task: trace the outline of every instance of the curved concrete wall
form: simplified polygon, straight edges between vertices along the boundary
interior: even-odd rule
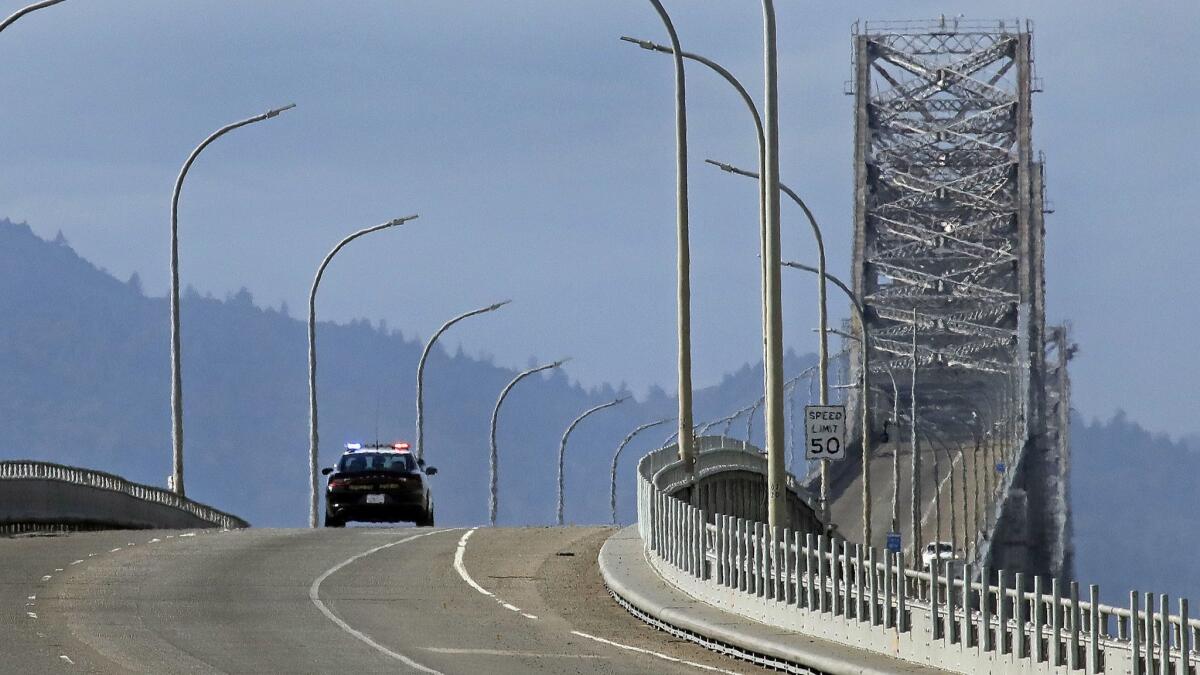
[[[50,463],[18,460],[0,462],[0,530],[35,529],[45,526],[63,526],[85,528],[156,528],[167,529],[209,527],[241,528],[249,525],[244,520],[159,488],[130,482],[112,474]]]
[[[171,506],[144,501],[123,493],[51,480],[26,480],[3,481],[0,490],[0,522],[14,523],[107,526],[115,528],[162,529],[213,527],[218,525]]]

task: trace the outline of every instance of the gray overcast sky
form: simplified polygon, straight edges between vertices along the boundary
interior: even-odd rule
[[[294,100],[299,109],[224,138],[206,152],[189,175],[180,210],[184,282],[219,296],[246,285],[261,304],[287,303],[300,316],[315,267],[336,239],[354,229],[414,211],[421,220],[346,249],[326,276],[318,309],[324,319],[383,318],[394,328],[425,336],[453,313],[508,296],[517,301],[501,313],[455,329],[466,349],[511,365],[570,353],[570,374],[586,384],[627,382],[640,392],[653,383],[674,390],[674,232],[671,70],[669,59],[617,41],[621,33],[665,41],[658,18],[647,1],[364,1],[73,0],[26,17],[0,36],[0,216],[27,221],[45,237],[61,230],[84,256],[124,278],[137,271],[151,294],[166,292],[170,190],[178,167],[195,144],[223,124]],[[858,2],[826,7],[786,0],[779,2],[783,179],[807,197],[825,228],[833,271],[847,270],[851,219],[851,100],[841,92],[849,74],[849,32],[854,19],[954,16],[1034,19],[1037,70],[1046,86],[1034,101],[1035,145],[1047,154],[1048,197],[1057,210],[1047,221],[1049,319],[1072,319],[1083,351],[1074,366],[1076,408],[1095,416],[1122,407],[1153,429],[1200,433],[1195,408],[1200,359],[1190,337],[1198,328],[1189,290],[1200,286],[1195,112],[1200,99],[1194,56],[1200,4],[1187,2]],[[731,368],[758,359],[759,323],[755,185],[703,165],[705,156],[754,165],[753,128],[735,95],[706,71],[689,72],[696,384],[710,384]],[[686,48],[723,62],[757,94],[762,90],[758,3],[667,0]],[[815,349],[814,280],[786,276],[786,340],[798,352]],[[785,204],[785,258],[812,261],[811,240],[798,213]],[[0,16],[26,1],[0,0]]]

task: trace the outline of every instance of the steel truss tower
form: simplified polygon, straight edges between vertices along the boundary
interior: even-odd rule
[[[849,93],[855,96],[855,223],[852,266],[853,288],[866,306],[876,420],[890,416],[892,389],[887,373],[908,381],[916,330],[917,404],[920,418],[948,429],[991,426],[1016,420],[1026,440],[1036,436],[1043,422],[1044,319],[1042,170],[1032,148],[1031,94],[1035,89],[1029,22],[962,22],[945,18],[928,22],[867,22],[853,34],[854,74]]]

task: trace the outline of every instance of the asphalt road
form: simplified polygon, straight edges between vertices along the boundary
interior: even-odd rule
[[[970,547],[974,529],[976,485],[982,487],[982,477],[976,473],[977,455],[972,447],[964,447],[960,455],[956,446],[948,453],[943,446],[923,442],[921,449],[921,479],[922,501],[920,508],[922,542],[951,541],[952,528],[951,515],[953,509],[953,538],[959,550]],[[891,528],[892,496],[892,465],[895,452],[900,453],[899,521],[903,544],[907,552],[913,541],[911,534],[911,453],[906,443],[890,443],[876,448],[869,464],[872,495],[872,544],[880,549],[886,548],[886,534]],[[862,481],[860,473],[831,501],[830,512],[842,535],[855,542],[862,540]],[[982,489],[979,496],[979,511],[983,512],[988,500]],[[935,495],[940,495],[940,519],[936,507]],[[963,481],[963,461],[967,480]]]
[[[765,671],[705,650],[648,627],[617,606],[605,591],[594,562],[600,546],[613,530],[605,528],[458,529],[350,528],[342,530],[124,531],[0,539],[0,671],[16,673],[537,673],[760,673]]]

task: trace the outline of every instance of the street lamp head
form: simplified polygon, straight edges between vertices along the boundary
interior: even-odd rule
[[[705,159],[705,162],[713,165],[717,167],[726,172],[735,172],[736,168],[729,164],[721,162],[711,159]]]
[[[282,107],[270,110],[265,114],[265,118],[268,119],[278,116],[281,113],[296,107],[296,104],[292,103]]]
[[[672,49],[668,47],[652,42],[653,41],[639,39],[627,36],[621,36],[621,40],[635,44],[647,50],[663,52],[664,53],[672,53]]]
[[[493,304],[487,307],[485,311],[493,311],[513,302],[511,299],[506,299],[506,300],[499,302]]]
[[[570,357],[565,357],[554,362],[549,366],[552,368],[557,368],[568,362],[573,359]]]
[[[417,214],[413,214],[411,215],[397,218],[387,222],[386,226],[390,227],[393,226],[400,225],[404,223],[415,219],[420,216]]]

